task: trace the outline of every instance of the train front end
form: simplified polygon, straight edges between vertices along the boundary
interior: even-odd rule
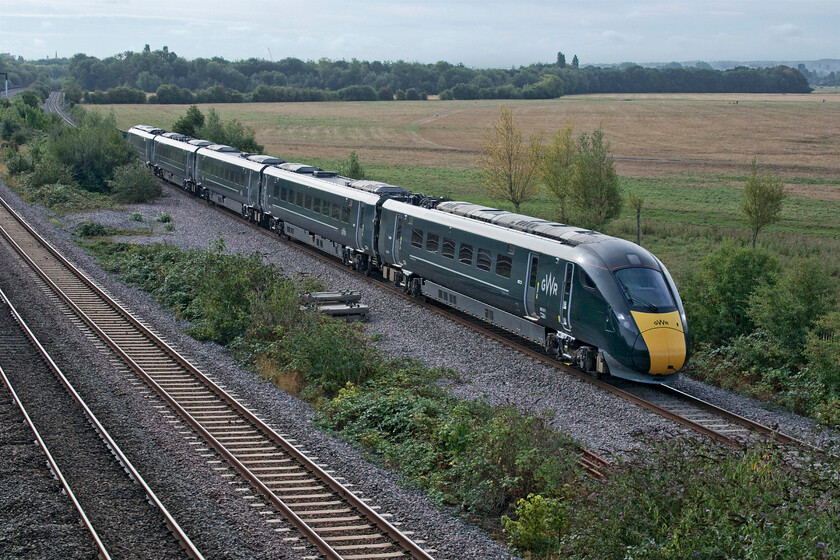
[[[683,305],[671,276],[659,259],[637,245],[621,240],[614,240],[609,247],[599,247],[599,254],[605,267],[600,272],[601,287],[610,309],[606,325],[608,343],[600,348],[612,376],[648,383],[667,383],[676,379],[679,371],[686,365],[689,355],[688,329]]]

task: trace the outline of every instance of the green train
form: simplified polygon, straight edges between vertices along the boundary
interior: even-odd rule
[[[339,258],[349,266],[385,277],[416,296],[438,301],[544,346],[549,354],[590,372],[650,383],[673,381],[688,360],[688,331],[684,308],[670,273],[656,257],[636,244],[596,232],[488,207],[418,195],[403,188],[378,182],[353,180],[312,166],[251,154],[142,125],[128,131],[129,142],[158,176],[271,230],[310,245]]]

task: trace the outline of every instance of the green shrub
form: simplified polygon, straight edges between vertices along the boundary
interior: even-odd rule
[[[167,224],[168,223],[172,222],[172,218],[171,215],[165,212],[161,212],[156,216],[155,220],[161,223]]]
[[[159,197],[163,191],[160,184],[144,165],[138,162],[134,162],[116,169],[113,180],[109,182],[110,191],[115,200],[124,203],[142,203]]]
[[[18,175],[33,171],[33,166],[31,160],[24,154],[9,147],[4,149],[3,160],[7,168],[10,175]]]
[[[21,196],[30,204],[39,204],[61,215],[95,209],[109,207],[109,199],[104,196],[86,192],[73,185],[59,184],[48,184],[34,189],[24,188]]]
[[[693,438],[672,438],[666,441],[653,441],[635,458],[622,464],[603,484],[583,480],[572,486],[566,498],[569,524],[557,558],[617,558],[682,559],[686,558],[803,559],[840,558],[840,546],[836,537],[840,532],[840,482],[837,459],[800,455],[769,443],[756,445],[745,451],[737,451]]]
[[[135,212],[131,214],[131,220],[139,222],[143,222],[143,215],[139,212]]]
[[[508,543],[514,550],[527,552],[533,555],[548,557],[552,554],[557,554],[568,522],[564,502],[558,499],[546,498],[540,495],[529,494],[527,498],[520,499],[517,503],[515,513],[517,520],[513,520],[507,516],[502,516],[502,523],[504,530],[508,537]]]
[[[77,185],[72,173],[71,169],[52,158],[42,158],[33,168],[31,172],[23,176],[22,181],[25,188],[30,190],[37,189],[45,185],[60,184],[76,187]]]
[[[749,314],[756,326],[774,337],[782,347],[788,349],[791,353],[792,361],[801,361],[808,331],[814,323],[834,305],[833,292],[834,286],[823,266],[818,261],[810,260],[792,262],[786,268],[780,280],[774,284],[768,283],[760,284],[750,296],[749,305]]]
[[[101,237],[109,235],[109,231],[103,224],[96,222],[87,222],[78,226],[75,231],[78,236],[85,237]]]
[[[337,397],[322,407],[319,423],[352,438],[382,455],[388,465],[398,467],[440,501],[458,505],[473,514],[497,516],[509,510],[518,499],[530,493],[557,495],[565,483],[574,476],[574,466],[577,456],[572,442],[550,428],[540,419],[523,417],[514,408],[495,408],[480,401],[466,402],[455,399],[433,384],[433,377],[426,373],[424,378],[408,368],[391,375],[384,375],[362,386],[353,385],[340,391]]]
[[[64,127],[52,138],[48,145],[48,151],[55,160],[70,169],[73,177],[83,189],[93,192],[104,192],[108,190],[108,182],[113,176],[115,169],[134,160],[135,156],[127,142],[117,128],[114,116],[104,117],[96,113],[89,113],[81,121],[78,128]]]
[[[777,259],[762,249],[735,248],[731,243],[726,243],[701,261],[700,268],[684,285],[681,291],[687,314],[693,343],[717,345],[752,331],[754,327],[753,320],[749,314],[749,301],[752,294],[761,283],[770,284],[775,283],[780,267]]]
[[[359,161],[358,156],[355,151],[351,151],[348,157],[339,167],[339,174],[346,177],[361,180],[366,179],[366,173]]]

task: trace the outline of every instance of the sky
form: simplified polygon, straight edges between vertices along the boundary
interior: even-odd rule
[[[146,43],[154,50],[164,47],[188,59],[217,56],[230,60],[251,58],[350,59],[431,63],[441,60],[478,68],[507,68],[554,61],[561,50],[569,63],[576,54],[582,65],[629,62],[746,61],[793,61],[840,57],[840,0],[443,0],[367,0],[363,2],[348,0],[142,0],[0,0],[0,51],[29,59],[68,57],[79,52],[102,58],[127,51],[141,51]]]

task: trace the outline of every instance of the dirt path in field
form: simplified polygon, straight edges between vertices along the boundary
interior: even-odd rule
[[[461,148],[439,144],[424,137],[415,131],[408,131],[409,138],[422,144],[441,149],[456,151],[466,151]],[[464,108],[449,112],[445,112],[442,116],[437,111],[434,117],[428,117],[411,122],[409,126],[418,126],[439,120],[464,111]]]

